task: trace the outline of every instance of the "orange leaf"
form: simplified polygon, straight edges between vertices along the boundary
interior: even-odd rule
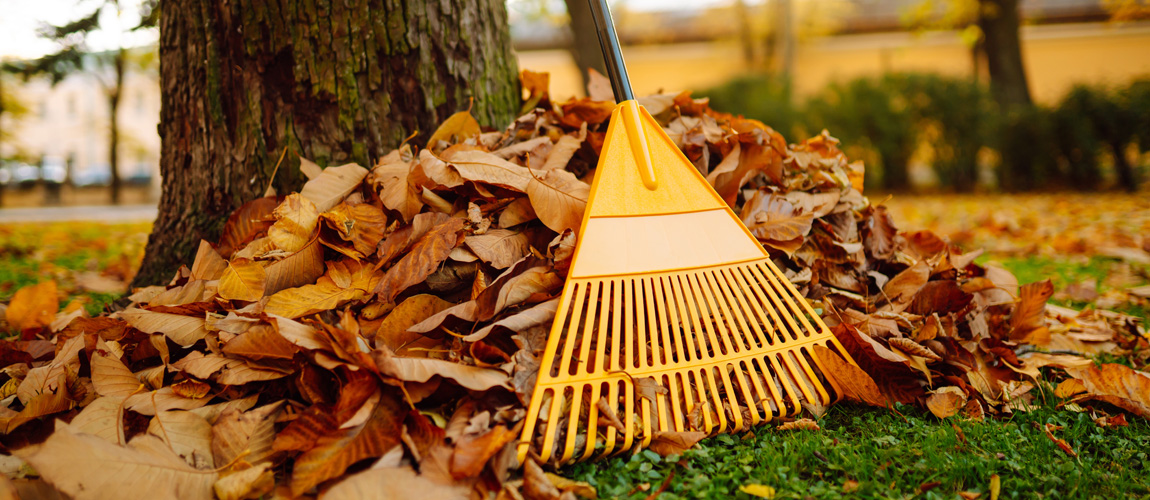
[[[374,290],[384,302],[392,302],[397,295],[411,286],[422,282],[438,268],[460,241],[459,233],[464,229],[464,219],[452,217],[445,222],[434,227],[414,244],[409,253],[403,256],[386,274]]]
[[[952,386],[943,387],[935,391],[927,398],[926,403],[927,408],[938,418],[946,418],[955,415],[958,411],[964,407],[967,398],[966,393],[959,388]]]
[[[5,311],[6,320],[10,326],[20,331],[48,326],[53,320],[59,308],[59,301],[56,281],[46,281],[34,285],[23,287],[16,292]]]
[[[1080,380],[1087,390],[1087,399],[1093,399],[1112,404],[1145,418],[1150,418],[1150,374],[1132,369],[1118,364],[1108,363],[1096,367],[1092,366],[1066,370],[1070,375]]]
[[[381,398],[366,423],[344,429],[337,429],[317,439],[311,448],[296,458],[290,484],[293,495],[299,496],[324,481],[340,476],[353,464],[361,460],[381,456],[399,443],[404,413],[400,400],[387,391]]]
[[[373,253],[382,237],[388,221],[386,216],[381,209],[366,203],[351,205],[343,203],[329,211],[320,214],[326,225],[334,230],[343,241],[347,241],[352,243],[354,250],[349,256],[358,259]],[[340,247],[332,246],[346,255],[350,253]]]
[[[276,197],[264,197],[247,202],[230,215],[223,229],[218,250],[222,256],[229,257],[237,250],[266,230],[272,225],[271,217],[279,202]]]
[[[292,193],[274,211],[277,220],[268,231],[268,236],[276,247],[287,252],[297,252],[306,246],[317,226],[319,215],[318,209],[314,203],[298,194]]]
[[[503,449],[505,445],[515,439],[518,433],[501,425],[498,425],[482,434],[478,435],[466,435],[460,438],[455,445],[455,451],[452,456],[450,468],[452,476],[457,480],[465,478],[478,476],[485,466],[490,458]]]
[[[1050,333],[1045,323],[1045,309],[1046,301],[1053,295],[1054,289],[1052,282],[1048,279],[1043,281],[1021,286],[1019,302],[1011,316],[1011,339],[1039,345],[1044,345],[1049,342]]]
[[[707,433],[687,431],[685,432],[661,431],[656,431],[648,448],[664,457],[674,454],[681,454],[687,450],[692,448],[701,440],[707,436]]]
[[[221,298],[228,300],[256,301],[263,297],[267,278],[264,267],[258,262],[242,258],[237,258],[228,263],[227,267],[219,281],[217,292]]]
[[[823,373],[834,380],[844,393],[843,396],[848,399],[865,403],[873,406],[886,407],[890,404],[871,376],[855,365],[847,362],[837,353],[821,345],[816,344],[813,349],[816,359],[825,370]]]
[[[437,129],[428,140],[427,144],[429,149],[434,149],[438,148],[440,140],[449,144],[462,143],[468,139],[478,136],[481,132],[479,124],[471,115],[469,111],[461,111],[454,114],[447,119],[443,121]]]

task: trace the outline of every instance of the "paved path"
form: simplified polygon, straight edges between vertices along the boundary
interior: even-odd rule
[[[120,206],[74,206],[52,207],[18,208],[10,208],[0,209],[0,224],[64,221],[88,221],[114,223],[151,221],[155,219],[158,211],[155,205],[124,205]]]

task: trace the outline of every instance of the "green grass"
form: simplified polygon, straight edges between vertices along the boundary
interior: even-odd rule
[[[672,471],[676,474],[660,498],[753,498],[738,489],[743,485],[760,484],[776,488],[775,498],[816,499],[858,498],[891,499],[902,498],[953,499],[962,491],[981,492],[987,500],[990,478],[994,473],[1001,477],[1001,498],[1150,498],[1150,423],[1134,417],[1126,428],[1100,428],[1086,414],[1045,408],[999,420],[980,422],[952,418],[944,421],[912,407],[897,407],[902,416],[883,410],[837,404],[820,421],[823,430],[782,432],[762,427],[745,436],[720,435],[703,441],[696,449],[664,459],[651,452],[572,466],[564,474],[595,486],[601,498],[641,499],[654,492]],[[1038,427],[1046,422],[1066,426],[1055,435],[1067,441],[1079,455],[1076,459],[1064,454]],[[857,490],[847,494],[842,486],[850,479],[858,482]],[[933,481],[941,483],[923,494],[919,488]],[[961,429],[965,444],[951,424]],[[648,492],[636,487],[648,483]]]
[[[99,314],[106,304],[118,298],[115,294],[79,292],[69,289],[69,284],[76,272],[105,270],[111,266],[133,266],[138,265],[151,223],[117,224],[105,224],[86,222],[58,222],[43,224],[16,224],[0,226],[0,302],[7,302],[18,289],[51,279],[63,288],[62,304],[76,298],[84,299],[86,308],[91,315]]]
[[[1099,256],[1086,257],[1078,256],[1055,258],[1040,256],[1028,258],[983,256],[976,260],[979,264],[996,263],[1010,271],[1017,277],[1020,285],[1043,280],[1048,278],[1052,280],[1056,291],[1065,289],[1068,285],[1093,280],[1097,282],[1097,289],[1100,294],[1119,287],[1114,286],[1114,277],[1121,274],[1128,274],[1133,281],[1124,285],[1128,287],[1150,284],[1150,267],[1136,264],[1128,264],[1116,259]],[[1150,324],[1150,306],[1128,302],[1111,308],[1112,310],[1142,318],[1144,325]],[[1058,305],[1079,309],[1086,307],[1091,304],[1085,302],[1062,299],[1057,296],[1051,302]]]

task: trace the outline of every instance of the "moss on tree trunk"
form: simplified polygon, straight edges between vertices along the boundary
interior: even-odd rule
[[[326,165],[354,162],[367,166],[418,130],[417,143],[427,138],[442,119],[474,102],[472,113],[482,124],[500,127],[512,119],[519,103],[516,62],[511,51],[504,0],[284,0],[278,1],[166,0],[161,15],[161,169],[163,188],[159,212],[135,286],[165,282],[180,264],[190,263],[200,239],[216,241],[227,215],[241,204],[262,195],[270,180],[281,194],[298,189],[302,182],[295,154],[289,154],[272,181],[276,161],[284,148]]]

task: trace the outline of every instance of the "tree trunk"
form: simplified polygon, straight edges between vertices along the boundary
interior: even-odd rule
[[[738,19],[736,21],[739,26],[739,35],[740,43],[742,48],[744,64],[748,71],[753,70],[755,65],[754,38],[751,26],[749,11],[745,0],[736,0],[735,5],[735,12]]]
[[[978,24],[983,33],[984,39],[983,47],[985,52],[991,90],[997,102],[1005,109],[1032,103],[1022,58],[1019,31],[1020,22],[1019,7],[1019,0],[979,0],[980,6]]]
[[[796,45],[796,31],[793,6],[793,0],[774,0],[776,8],[776,23],[775,28],[778,34],[777,39],[777,49],[778,73],[788,82],[793,81]]]
[[[208,0],[165,0],[160,21],[161,120],[160,124],[162,192],[158,215],[135,286],[165,282],[180,264],[190,264],[200,239],[216,242],[226,217],[244,202],[262,196],[270,180],[280,193],[295,191],[303,184],[294,152],[326,166],[354,162],[367,166],[418,130],[417,142],[425,141],[444,118],[473,104],[472,113],[482,125],[502,127],[512,120],[519,103],[516,64],[511,51],[504,0],[301,0],[278,2]],[[286,149],[292,153],[271,179],[280,152]]]
[[[121,199],[122,183],[118,161],[119,132],[118,125],[118,109],[122,95],[125,64],[126,49],[120,48],[113,57],[114,73],[114,81],[108,93],[110,118],[109,123],[110,128],[109,143],[109,162],[111,178],[110,199],[111,204],[118,205]]]
[[[1111,141],[1109,145],[1112,152],[1115,172],[1117,176],[1119,187],[1129,192],[1133,193],[1138,191],[1140,182],[1138,176],[1126,155],[1129,141]]]
[[[594,69],[602,74],[606,74],[605,64],[596,29],[587,0],[565,0],[567,11],[570,18],[570,28],[572,32],[572,39],[569,50],[580,72],[585,88],[589,79],[588,69]]]

